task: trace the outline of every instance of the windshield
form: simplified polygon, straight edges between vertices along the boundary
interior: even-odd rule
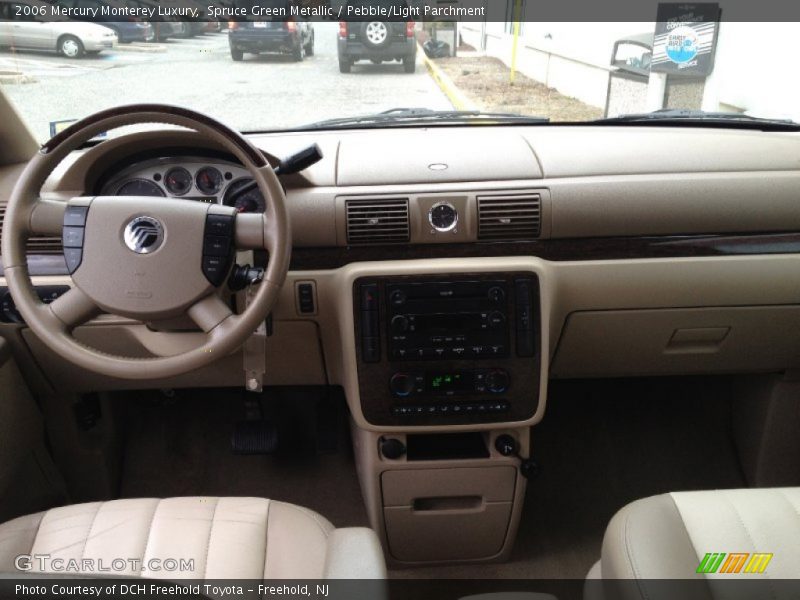
[[[180,105],[205,112],[244,132],[316,127],[382,127],[423,121],[431,125],[444,123],[579,122],[661,111],[674,117],[712,113],[800,121],[800,86],[791,72],[800,23],[747,23],[719,21],[719,12],[695,10],[691,17],[655,15],[652,22],[550,23],[515,19],[517,0],[500,0],[507,18],[465,17],[458,22],[412,19],[416,3],[399,0],[363,0],[325,4],[295,4],[290,0],[261,0],[212,3],[188,0],[0,0],[0,85],[39,140],[44,140],[78,118],[121,104],[158,102]],[[516,114],[537,118],[529,121],[509,119]],[[387,112],[388,117],[349,120]],[[383,10],[376,17],[365,8]]]

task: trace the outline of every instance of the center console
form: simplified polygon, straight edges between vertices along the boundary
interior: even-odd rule
[[[365,419],[374,425],[399,426],[517,422],[530,419],[537,411],[540,382],[539,284],[535,273],[468,273],[455,276],[400,276],[359,278],[354,283],[354,302],[360,399]]]
[[[455,274],[401,274],[360,276],[352,280],[358,395],[364,421],[381,429],[354,428],[357,466],[370,521],[382,540],[389,563],[395,567],[454,562],[499,561],[509,557],[518,525],[529,471],[521,468],[530,455],[529,425],[539,414],[543,338],[539,278],[532,271],[466,272]],[[505,451],[509,440],[515,451]]]

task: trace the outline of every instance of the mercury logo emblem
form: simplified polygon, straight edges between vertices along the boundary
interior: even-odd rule
[[[123,237],[126,245],[130,250],[139,254],[145,254],[152,253],[160,247],[164,238],[164,232],[163,227],[159,221],[154,218],[146,216],[142,216],[132,219],[125,228]]]

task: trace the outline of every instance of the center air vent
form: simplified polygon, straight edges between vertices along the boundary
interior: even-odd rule
[[[362,199],[346,201],[347,235],[347,244],[375,244],[409,242],[409,207],[408,198],[388,198],[386,199]]]
[[[478,212],[478,240],[524,240],[537,238],[540,232],[541,214],[541,196],[537,193],[523,193],[519,194],[487,195],[477,196]]]
[[[62,242],[60,237],[32,237],[28,239],[26,250],[28,254],[49,255],[59,255],[63,254]],[[0,234],[1,234],[5,218],[6,206],[2,205],[0,208]]]

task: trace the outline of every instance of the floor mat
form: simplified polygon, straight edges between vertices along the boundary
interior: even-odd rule
[[[352,452],[344,423],[338,453],[310,454],[302,451],[268,455],[242,456],[231,453],[231,435],[235,422],[242,417],[242,392],[237,390],[187,390],[176,392],[175,398],[165,398],[156,392],[139,392],[128,419],[121,489],[122,497],[162,497],[196,495],[219,496],[258,496],[294,503],[317,511],[337,526],[364,526],[368,523],[353,462]],[[270,389],[270,399],[276,402],[310,402],[319,392],[307,394]]]

